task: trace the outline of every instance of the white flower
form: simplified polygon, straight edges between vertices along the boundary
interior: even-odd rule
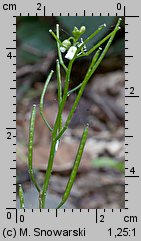
[[[60,50],[63,54],[66,50],[66,48],[64,47],[60,47]]]
[[[74,56],[77,50],[77,47],[73,46],[71,46],[68,51],[66,55],[65,54],[65,58],[69,59],[69,60],[73,59]]]

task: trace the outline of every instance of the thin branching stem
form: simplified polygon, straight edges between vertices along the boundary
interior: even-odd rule
[[[54,125],[53,134],[53,136],[56,140],[57,128],[58,130],[59,121],[63,111],[68,95],[67,96],[68,92],[70,78],[72,67],[74,60],[73,58],[72,60],[70,60],[68,67],[68,72],[67,70],[65,81],[63,94],[62,101],[60,107],[58,111],[57,117]]]
[[[102,53],[94,66],[93,65],[92,73],[92,75],[97,68],[105,56],[109,48],[110,47],[113,40],[117,32],[120,28],[119,26],[121,21],[121,19],[120,17],[117,23],[113,32],[111,33],[113,33],[107,43]]]
[[[95,54],[89,67],[88,71],[91,70],[91,69],[95,64],[97,60],[101,50],[103,49],[101,48],[99,48],[99,49],[96,54]],[[69,91],[68,92],[68,96],[72,93],[78,89],[82,86],[83,82],[81,83],[77,86],[71,90]]]
[[[68,96],[77,90],[82,86],[82,83],[79,84],[79,85],[72,89],[68,91]]]
[[[102,30],[106,27],[106,24],[101,24],[103,25],[99,26],[97,30],[88,37],[87,36],[86,40],[84,40],[83,46],[84,45],[90,41],[92,39]]]
[[[50,150],[50,154],[48,162],[47,170],[46,171],[45,178],[42,188],[40,195],[41,201],[41,207],[39,208],[45,208],[46,200],[47,191],[48,187],[51,174],[52,170],[53,162],[55,153],[55,149],[56,143],[57,141],[52,139],[51,149]]]
[[[57,142],[56,135],[57,137],[57,132],[59,128],[59,122],[62,115],[62,113],[64,106],[66,102],[68,89],[69,85],[70,73],[71,73],[72,65],[74,61],[74,59],[69,62],[68,70],[66,74],[66,78],[65,83],[63,96],[61,104],[59,110],[58,108],[58,113],[56,119],[52,133],[52,142],[50,152],[48,163],[47,169],[46,171],[45,178],[42,189],[41,193],[42,201],[42,208],[45,208],[46,194],[48,187],[51,174],[52,170],[53,162],[55,153],[55,149]]]
[[[114,32],[115,31],[112,32],[105,37],[100,41],[93,47],[87,52],[76,57],[77,58],[83,57],[84,56],[88,56],[98,48],[111,37]]]
[[[90,78],[101,62],[106,54],[113,40],[116,33],[119,29],[119,24],[120,26],[121,19],[119,19],[117,24],[113,32],[111,33],[113,33],[110,38],[103,51],[101,55],[97,61],[95,64],[95,58],[98,58],[98,57],[100,53],[101,49],[98,50],[95,55],[91,63],[87,72],[83,81],[80,89],[74,103],[63,128],[59,134],[56,138],[56,139],[60,139],[60,138],[66,130],[67,129],[73,115],[75,111],[80,99],[82,95],[84,90],[87,83]]]
[[[55,33],[54,33],[50,28],[49,33],[51,33],[51,35],[55,38],[56,42],[57,42],[61,45],[59,46],[62,46],[62,43]]]
[[[92,67],[92,63],[97,60],[100,54],[101,49],[99,49],[94,56],[91,63],[89,68],[86,74],[81,86],[77,96],[73,105],[70,112],[69,113],[68,117],[63,128],[56,138],[56,140],[60,139],[60,138],[66,130],[67,129],[73,115],[75,111],[80,99],[82,95],[86,85],[91,76]]]

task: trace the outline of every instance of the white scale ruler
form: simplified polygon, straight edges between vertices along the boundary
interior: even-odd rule
[[[139,241],[141,236],[141,197],[140,193],[141,183],[140,175],[141,169],[140,150],[141,143],[140,139],[141,127],[141,107],[140,88],[141,90],[140,65],[141,20],[139,15],[140,9],[140,1],[114,1],[110,0],[104,1],[60,1],[36,1],[32,0],[28,1],[20,1],[18,0],[8,1],[1,0],[0,5],[0,29],[1,33],[0,42],[0,102],[1,106],[0,121],[0,148],[1,152],[0,169],[0,230],[1,240],[7,239],[12,240],[23,240],[21,239],[32,240],[36,239],[45,240],[86,240],[90,241],[97,240],[104,241],[115,240],[135,240]],[[94,210],[88,209],[82,210],[78,209],[50,210],[35,210],[31,209],[21,210],[17,210],[16,208],[16,17],[21,15],[44,16],[58,15],[69,16],[80,16],[84,15],[89,16],[125,16],[125,162],[126,166],[125,175],[125,209],[119,210],[108,210],[98,209]],[[8,52],[12,52],[12,59],[7,58]],[[130,173],[131,167],[134,167],[135,173]],[[40,230],[44,230],[42,234]],[[65,234],[70,236],[63,236]]]

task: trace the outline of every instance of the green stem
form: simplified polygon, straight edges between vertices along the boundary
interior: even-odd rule
[[[109,34],[104,38],[97,44],[86,53],[86,57],[87,56],[89,55],[93,52],[99,47],[113,35],[114,31],[113,32]]]
[[[87,52],[88,53],[82,54],[76,57],[77,58],[84,57],[82,56],[87,56],[91,54],[93,52],[98,48],[106,41],[113,35],[114,31],[109,34],[98,43]]]
[[[60,46],[63,46],[62,43],[55,33],[54,33],[50,28],[49,33],[51,33],[51,34],[55,39],[57,43],[59,43]]]
[[[97,35],[102,29],[106,27],[106,24],[102,24],[104,25],[99,26],[97,30],[93,33],[86,39],[84,41],[82,45],[81,43],[81,45],[78,49],[76,55],[78,54],[81,49],[82,49],[85,44],[86,46],[86,42],[87,43]],[[79,55],[77,58],[84,56],[86,56],[86,54],[82,54],[84,55]],[[101,44],[97,47],[95,48],[98,48]],[[106,38],[105,42],[107,40]]]
[[[49,157],[47,170],[45,176],[45,178],[42,188],[40,195],[40,208],[45,208],[46,200],[47,191],[48,187],[51,174],[52,170],[53,163],[55,152],[56,141],[52,139],[52,142],[50,151],[50,155]]]
[[[48,187],[51,174],[52,170],[53,162],[55,153],[55,149],[57,141],[56,136],[57,136],[57,132],[59,127],[59,121],[61,118],[63,109],[67,98],[67,94],[69,85],[70,73],[71,73],[72,65],[74,61],[74,59],[72,59],[69,63],[67,72],[66,73],[66,79],[65,83],[63,96],[61,104],[59,109],[58,112],[54,126],[52,133],[52,142],[51,146],[49,159],[48,162],[48,166],[46,171],[45,178],[42,189],[41,194],[42,204],[41,202],[42,208],[45,208],[46,199],[46,195]]]
[[[84,45],[92,39],[102,30],[106,27],[106,24],[102,24],[104,25],[99,26],[97,30],[93,33],[84,41],[83,45]]]
[[[77,86],[71,90],[67,92],[69,93],[67,94],[68,96],[75,91],[81,87],[83,82],[81,83]],[[96,54],[92,61],[90,67],[89,65],[89,69],[91,69],[93,67],[97,60],[98,56],[98,54]],[[102,50],[102,48],[99,48],[99,50]],[[100,51],[97,52],[100,53]]]
[[[62,89],[61,80],[60,67],[59,60],[56,60],[56,64],[57,76],[58,90],[58,110],[60,108],[62,100]],[[59,121],[59,132],[62,128],[62,115]]]
[[[81,159],[84,149],[88,133],[88,127],[89,126],[85,127],[82,135],[80,143],[76,156],[73,167],[71,173],[71,174],[66,187],[61,201],[59,205],[57,206],[57,210],[58,209],[65,203],[68,198],[70,194],[70,192],[71,190],[76,177],[79,166]]]
[[[117,32],[120,28],[119,26],[122,19],[120,17],[115,27],[114,31],[113,31],[111,36],[106,45],[101,55],[95,65],[94,67],[93,65],[92,73],[92,75],[97,68],[105,56],[114,38]]]
[[[43,108],[44,98],[48,85],[51,78],[54,72],[55,71],[51,70],[50,74],[49,74],[44,86],[44,88],[41,95],[40,101],[40,105],[39,110],[40,108],[40,114],[46,125],[52,133],[52,129],[45,117],[45,116],[43,112]]]
[[[81,87],[82,83],[79,84],[79,85],[67,92],[69,93],[67,94],[68,96],[72,93],[74,92]]]
[[[36,105],[33,105],[31,115],[30,122],[29,133],[29,137],[28,152],[28,168],[30,177],[32,181],[38,192],[40,192],[40,188],[39,188],[33,173],[33,167],[32,163],[33,157],[33,149],[34,133],[35,124],[36,110]]]
[[[46,197],[46,193],[48,188],[50,178],[52,170],[53,162],[55,153],[55,149],[57,140],[56,138],[58,129],[59,129],[59,122],[61,118],[63,109],[67,99],[67,95],[69,86],[70,75],[72,67],[72,65],[74,61],[74,59],[72,59],[69,63],[68,68],[66,74],[66,78],[65,83],[63,96],[61,104],[59,108],[58,112],[54,126],[52,133],[52,142],[50,150],[50,154],[48,162],[48,166],[46,171],[45,178],[42,189],[41,193],[42,203],[42,208],[45,208]]]
[[[63,60],[61,51],[60,50],[60,42],[56,41],[57,43],[58,55],[60,64],[61,64],[65,71],[67,71],[67,67],[65,65]],[[59,38],[59,24],[56,24],[56,34],[58,40]]]
[[[64,108],[67,98],[67,96],[69,85],[70,76],[72,68],[72,67],[74,60],[73,58],[69,63],[68,68],[66,75],[66,78],[64,88],[62,101],[60,107],[58,111],[57,117],[55,122],[53,131],[55,139],[57,137],[55,136],[57,132],[59,121],[62,115],[62,112]]]
[[[76,98],[71,110],[69,114],[65,124],[63,128],[56,138],[56,140],[60,139],[60,138],[68,127],[69,124],[74,113],[76,108],[83,93],[85,87],[87,83],[91,76],[92,67],[92,63],[95,63],[97,60],[100,54],[101,49],[99,49],[94,56],[91,63],[89,68],[81,85],[81,87]]]

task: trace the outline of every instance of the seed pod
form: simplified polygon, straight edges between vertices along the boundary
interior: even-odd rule
[[[21,209],[25,208],[24,201],[24,196],[22,186],[23,185],[19,184],[19,195],[20,203],[20,207]]]
[[[66,187],[64,194],[62,198],[62,200],[58,206],[57,209],[58,209],[65,203],[68,198],[70,194],[71,189],[75,180],[75,179],[79,166],[83,152],[87,137],[88,133],[88,124],[84,129],[81,139],[80,143],[76,156],[74,164],[72,169],[71,174]]]
[[[28,168],[30,177],[38,192],[40,192],[40,188],[38,186],[33,173],[33,164],[32,166],[33,158],[33,149],[34,133],[35,124],[36,110],[36,105],[33,105],[31,115],[30,122],[29,133],[29,137],[28,152]]]
[[[40,101],[40,107],[39,105],[40,110],[40,114],[47,127],[48,127],[51,132],[52,132],[52,129],[47,120],[45,117],[44,113],[43,112],[44,98],[46,92],[49,82],[51,79],[54,72],[52,69],[48,76],[45,83],[41,96]]]

